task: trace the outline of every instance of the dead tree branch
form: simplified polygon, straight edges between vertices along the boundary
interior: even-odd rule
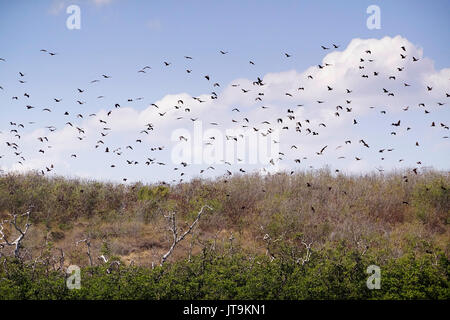
[[[307,262],[309,262],[311,255],[311,248],[312,242],[308,244],[306,242],[302,241],[301,243],[305,246],[306,250],[306,254],[304,258],[300,258],[295,262],[300,263],[301,260],[301,263],[303,265]]]
[[[63,270],[64,266],[65,258],[65,254],[62,248],[58,248],[58,249],[60,252],[59,266],[57,270],[58,271]]]
[[[22,243],[31,225],[29,222],[29,220],[32,208],[31,206],[25,213],[20,215],[16,214],[12,214],[12,219],[9,220],[5,220],[0,223],[0,239],[4,241],[0,243],[0,249],[6,247],[4,246],[9,246],[14,247],[14,257],[20,259],[20,250],[22,247]],[[4,229],[4,223],[9,222],[19,234],[17,238],[12,242],[8,240],[8,238],[3,231]],[[26,217],[25,225],[22,227],[19,226],[17,220],[18,217]]]
[[[265,233],[263,237],[263,239],[266,243],[266,256],[267,254],[270,258],[271,263],[276,258],[271,249],[272,244],[282,240],[283,235],[277,239],[273,240],[269,234],[267,233]],[[265,232],[264,227],[261,225],[260,227],[263,232]]]
[[[196,219],[194,221],[185,232],[181,234],[181,236],[178,235],[178,230],[176,218],[176,213],[172,212],[164,216],[168,220],[169,228],[173,236],[173,240],[171,245],[168,251],[162,256],[160,265],[162,266],[170,255],[171,255],[175,248],[177,244],[185,238],[193,229],[200,219],[204,209],[207,208],[210,210],[214,210],[210,206],[204,205],[200,210],[197,215]]]
[[[93,262],[90,249],[91,247],[90,237],[88,236],[87,238],[77,241],[76,244],[77,245],[82,242],[85,242],[87,247],[87,254],[89,259],[90,265],[91,266],[93,266]]]
[[[120,261],[116,260],[112,260],[110,263],[110,259],[106,257],[106,256],[102,254],[97,258],[105,264],[109,263],[109,266],[106,270],[106,272],[109,274],[112,272],[114,265],[117,269],[118,270],[120,266]]]

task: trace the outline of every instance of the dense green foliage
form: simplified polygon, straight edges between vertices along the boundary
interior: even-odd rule
[[[108,268],[107,264],[94,267],[83,267],[81,274],[81,289],[67,289],[65,274],[61,272],[49,271],[42,265],[37,265],[33,270],[32,265],[26,265],[17,261],[9,261],[0,268],[0,298],[5,299],[446,299],[450,299],[449,278],[449,261],[443,255],[418,257],[409,254],[397,260],[390,260],[381,265],[381,289],[369,290],[366,285],[367,277],[366,268],[376,260],[368,255],[362,256],[357,252],[340,248],[312,254],[311,260],[303,265],[288,259],[276,259],[271,261],[265,256],[250,257],[239,253],[231,255],[219,255],[209,252],[194,257],[191,262],[180,261],[152,269],[143,267],[125,266],[118,268]]]

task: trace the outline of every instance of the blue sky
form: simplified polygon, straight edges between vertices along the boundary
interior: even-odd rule
[[[130,98],[145,97],[144,101],[133,103],[130,107],[138,111],[144,111],[149,104],[171,94],[187,93],[195,96],[211,92],[211,84],[202,77],[207,74],[211,76],[211,82],[219,81],[223,86],[239,79],[251,79],[271,73],[280,73],[294,70],[301,72],[322,62],[325,53],[319,46],[337,43],[342,50],[355,38],[365,39],[401,36],[423,50],[423,56],[431,59],[436,71],[449,67],[450,47],[450,23],[448,17],[450,6],[449,1],[249,1],[125,1],[121,0],[49,1],[20,1],[0,1],[0,56],[8,61],[0,64],[0,84],[4,89],[0,94],[0,130],[5,136],[10,129],[9,122],[36,121],[36,126],[26,127],[22,132],[29,133],[48,124],[61,128],[67,120],[55,111],[67,110],[74,114],[78,113],[80,107],[74,102],[79,98],[88,102],[82,108],[83,113],[94,113]],[[98,167],[91,166],[92,158],[73,166],[67,165],[60,173],[116,179],[125,176],[127,172],[98,174]],[[81,30],[67,30],[65,7],[76,3],[81,9]],[[381,30],[369,30],[366,26],[366,8],[374,3],[381,8]],[[443,169],[448,169],[449,152],[447,143],[436,159],[430,159],[428,164]],[[32,101],[33,106],[54,108],[52,114],[37,112],[31,113],[23,107]],[[2,144],[0,151],[6,169],[16,160],[8,156],[11,151]],[[94,85],[88,84],[102,74],[112,75],[112,79]],[[24,72],[27,83],[21,86],[18,81],[18,71]],[[146,65],[153,67],[147,74],[138,74],[137,70]],[[442,112],[440,121],[448,123],[448,108]],[[45,48],[58,54],[52,57],[38,51]],[[134,170],[129,179],[140,179],[139,170]],[[76,88],[88,89],[81,97],[75,93]],[[32,95],[30,102],[23,98],[23,91]],[[52,98],[63,98],[62,104],[56,105]],[[163,66],[163,61],[171,61],[171,66],[167,68]],[[185,55],[195,57],[191,62],[184,59]],[[193,70],[192,76],[184,72],[188,67]],[[11,96],[21,96],[18,102],[11,100]],[[105,100],[96,100],[97,95],[105,95]],[[219,50],[229,51],[227,55],[219,55]],[[283,56],[285,51],[293,56],[288,59]],[[256,65],[249,65],[251,59]]]

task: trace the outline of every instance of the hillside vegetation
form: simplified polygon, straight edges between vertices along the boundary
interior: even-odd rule
[[[194,180],[181,184],[128,185],[55,177],[49,178],[36,174],[4,174],[0,176],[0,221],[11,219],[11,214],[22,214],[31,208],[29,219],[31,224],[22,244],[19,257],[14,257],[12,246],[1,247],[0,298],[75,298],[216,299],[389,298],[450,298],[448,275],[449,261],[450,176],[447,172],[426,171],[416,175],[408,171],[351,176],[320,170],[262,176],[255,174],[208,180]],[[161,266],[161,258],[171,246],[173,235],[169,228],[167,214],[174,213],[181,234],[194,222],[200,209],[205,205],[209,207],[189,234],[179,242],[166,262]],[[65,270],[70,264],[82,267],[82,289],[69,291],[65,285]],[[381,290],[368,290],[366,268],[372,264],[381,267]],[[6,237],[18,234],[6,220],[3,232]],[[20,216],[18,222],[24,224],[24,217]]]

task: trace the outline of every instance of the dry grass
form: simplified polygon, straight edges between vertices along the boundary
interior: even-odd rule
[[[88,263],[85,245],[74,243],[90,234],[92,241],[92,256],[99,256],[106,244],[109,254],[118,257],[126,263],[145,265],[158,263],[170,244],[171,239],[163,214],[169,211],[176,211],[180,227],[186,228],[202,205],[208,204],[215,209],[202,218],[193,238],[189,236],[175,251],[171,259],[187,259],[190,252],[197,254],[207,247],[227,252],[233,244],[250,253],[265,253],[267,244],[263,236],[268,234],[272,240],[281,239],[280,243],[297,243],[300,249],[302,241],[312,242],[315,251],[338,243],[361,251],[374,250],[384,251],[387,257],[396,257],[412,251],[420,254],[429,250],[441,250],[448,256],[450,252],[449,243],[450,236],[448,227],[450,207],[449,196],[450,180],[448,172],[427,171],[415,176],[409,171],[355,176],[335,175],[326,170],[299,172],[292,175],[284,173],[269,176],[247,175],[215,180],[198,180],[170,186],[165,193],[163,187],[156,190],[154,185],[145,187],[155,191],[144,199],[140,199],[139,191],[145,186],[138,184],[129,186],[81,180],[69,180],[62,178],[45,178],[35,174],[18,175],[10,174],[0,176],[0,217],[6,218],[9,213],[23,211],[32,203],[35,207],[32,214],[33,224],[24,244],[29,259],[36,257],[49,242],[53,248],[62,248],[66,254],[67,262],[84,265]],[[273,244],[273,252],[283,249]],[[234,241],[229,241],[232,233]]]

